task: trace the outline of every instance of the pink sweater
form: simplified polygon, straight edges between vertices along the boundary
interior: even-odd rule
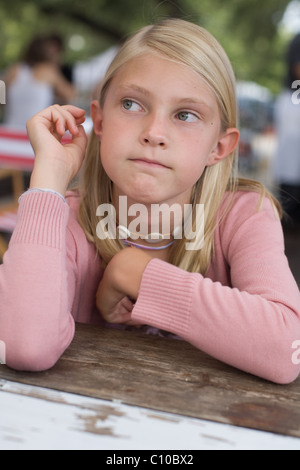
[[[285,257],[282,229],[267,198],[261,210],[257,211],[259,194],[241,192],[236,195],[234,206],[215,233],[215,253],[207,275],[191,274],[160,260],[153,259],[145,270],[138,300],[133,311],[133,318],[153,327],[168,331],[184,339],[210,355],[235,367],[277,383],[288,383],[296,379],[300,371],[300,364],[293,364],[293,341],[300,340],[300,294]],[[0,271],[0,340],[6,343],[6,361],[8,366],[20,370],[41,371],[52,367],[72,341],[76,322],[104,324],[95,307],[95,294],[102,275],[99,258],[95,255],[94,245],[88,242],[77,220],[79,197],[74,193],[68,193],[66,203],[56,195],[49,193],[27,193],[21,199],[17,225]]]

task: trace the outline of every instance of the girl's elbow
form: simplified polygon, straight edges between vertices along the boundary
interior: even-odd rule
[[[286,385],[293,383],[299,376],[300,372],[300,323],[299,325],[300,312],[297,313],[299,314],[288,317],[293,321],[286,322],[285,328],[273,336],[271,343],[269,345],[268,356],[270,365],[269,370],[271,377],[271,381],[277,384]]]
[[[270,379],[273,383],[280,385],[288,385],[293,383],[298,377],[300,373],[300,368],[294,365],[286,364],[284,367],[276,368],[275,373],[272,373]]]
[[[53,348],[53,350],[35,345],[19,345],[8,349],[5,362],[8,367],[17,371],[36,372],[40,372],[48,370],[52,368],[56,364],[62,354],[57,352]]]
[[[298,354],[294,352],[292,348],[284,348],[280,351],[279,347],[277,353],[269,367],[268,375],[267,379],[277,384],[282,385],[287,385],[292,383],[299,377],[300,371],[300,348]]]
[[[56,328],[51,331],[49,329],[33,333],[31,329],[20,331],[15,331],[15,334],[6,339],[5,350],[5,364],[10,368],[18,371],[37,372],[45,371],[53,368],[73,340],[75,330],[73,321],[70,328],[69,322],[64,330],[60,331]]]

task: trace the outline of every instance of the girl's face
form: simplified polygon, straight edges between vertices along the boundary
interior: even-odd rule
[[[206,83],[194,72],[187,67],[152,54],[146,54],[129,62],[120,69],[110,84],[103,108],[96,102],[92,102],[92,113],[95,131],[101,141],[101,156],[103,167],[113,183],[113,196],[116,204],[118,196],[127,196],[130,203],[157,204],[190,203],[192,188],[202,174],[206,166],[215,164],[230,153],[236,145],[238,138],[238,131],[233,128],[221,133],[221,121],[219,107],[215,96]]]

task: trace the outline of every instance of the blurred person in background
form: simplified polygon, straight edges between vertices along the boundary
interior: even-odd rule
[[[72,74],[72,78],[75,84],[76,88],[80,94],[87,97],[88,109],[90,106],[90,99],[98,99],[101,89],[103,79],[109,66],[119,50],[121,45],[121,43],[111,47],[97,55],[87,60],[80,61],[74,64]]]
[[[61,59],[63,48],[63,44],[61,38],[56,35],[49,35],[45,36],[37,36],[32,40],[27,49],[21,62],[10,67],[6,72],[4,78],[7,89],[7,97],[5,111],[4,126],[25,130],[26,122],[34,115],[41,110],[57,101],[61,104],[65,104],[71,102],[76,98],[75,89],[71,82],[62,71]]]
[[[295,88],[299,88],[300,84],[294,83],[300,80],[300,34],[298,34],[290,44],[287,57],[288,70],[284,89],[278,98],[275,111],[276,128],[278,141],[277,149],[274,161],[273,175],[275,180],[280,186],[280,197],[282,205],[287,217],[284,222],[284,227],[288,229],[300,228],[300,99],[295,99],[296,95]]]

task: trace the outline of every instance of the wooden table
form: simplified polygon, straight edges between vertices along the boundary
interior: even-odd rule
[[[179,449],[300,449],[300,379],[288,386],[275,385],[232,368],[206,355],[184,341],[148,335],[134,331],[122,331],[77,324],[75,340],[52,370],[40,373],[26,373],[13,371],[4,365],[0,366],[0,449]]]

